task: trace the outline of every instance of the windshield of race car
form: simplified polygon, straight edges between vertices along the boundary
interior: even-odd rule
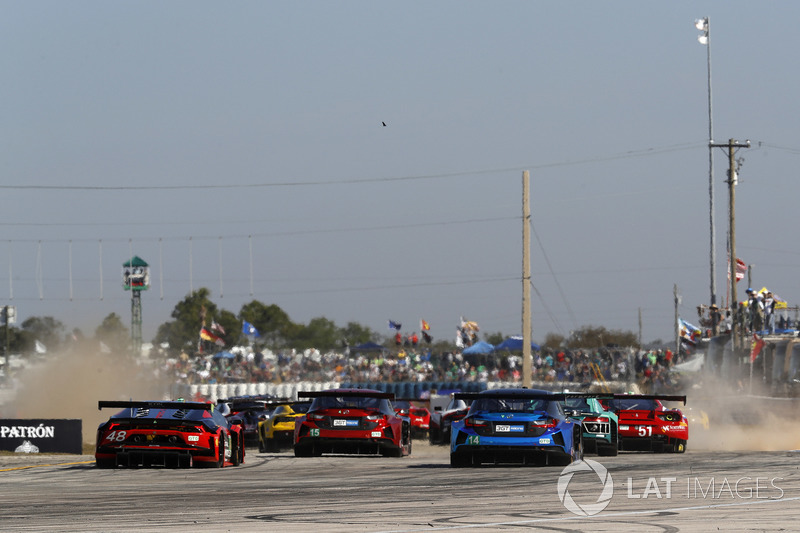
[[[592,410],[585,398],[567,398],[562,404],[566,409],[575,410],[583,412],[591,412]]]
[[[483,411],[492,412],[526,412],[545,411],[549,400],[517,398],[512,399],[508,398],[480,398],[473,401],[470,411],[473,412]]]
[[[608,410],[653,410],[657,409],[655,401],[651,399],[613,399],[608,402]]]
[[[327,409],[360,409],[394,413],[394,411],[390,406],[389,401],[385,399],[359,396],[321,396],[314,399],[309,410],[312,411]]]
[[[297,403],[293,404],[291,408],[294,412],[299,414],[306,413],[307,413],[311,405],[311,402],[304,402],[300,403]]]

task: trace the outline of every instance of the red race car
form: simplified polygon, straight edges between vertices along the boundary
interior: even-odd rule
[[[386,456],[400,457],[411,453],[410,425],[408,419],[397,415],[392,405],[394,394],[366,389],[335,389],[327,391],[298,392],[298,398],[312,398],[312,403],[306,415],[296,419],[294,435],[294,452],[296,457],[318,456],[324,453],[380,454]]]
[[[672,409],[663,405],[662,401],[677,401],[686,404],[686,396],[627,394],[615,394],[612,400],[601,400],[607,409],[618,413],[619,449],[623,451],[685,452],[689,434],[687,417],[678,409]]]
[[[421,436],[427,436],[430,426],[430,420],[431,414],[427,407],[418,404],[429,402],[425,400],[410,398],[408,399],[397,399],[393,402],[395,411],[398,415],[408,417],[411,425],[411,429],[412,439]]]
[[[219,468],[228,465],[237,466],[244,461],[245,448],[242,422],[231,423],[210,403],[172,401],[99,401],[98,408],[118,408],[123,409],[98,427],[95,456],[97,468],[114,468],[118,466],[146,466],[189,467],[199,463]]]

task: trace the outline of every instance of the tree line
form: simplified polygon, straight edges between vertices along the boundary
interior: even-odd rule
[[[152,341],[155,346],[166,345],[168,355],[193,354],[199,350],[215,351],[251,341],[257,349],[268,348],[274,351],[289,349],[303,350],[313,348],[323,351],[340,350],[368,342],[380,343],[390,349],[395,347],[394,337],[379,333],[367,326],[352,321],[341,327],[326,317],[314,317],[306,324],[293,322],[287,313],[276,304],[267,304],[254,300],[242,305],[238,313],[220,308],[211,300],[211,291],[204,287],[192,292],[174,306],[170,320],[160,325]],[[58,351],[71,342],[87,340],[79,329],[68,330],[63,323],[52,317],[30,317],[17,327],[0,328],[0,337],[11,353],[31,353],[37,350],[37,341],[49,351]],[[607,329],[601,326],[585,326],[566,336],[548,333],[542,346],[556,350],[560,349],[589,348],[612,345],[625,346],[638,346],[637,337],[633,332]],[[94,331],[93,340],[112,353],[126,353],[131,349],[130,332],[118,314],[110,313]],[[429,347],[434,354],[456,350],[455,338],[433,340]],[[217,327],[214,331],[223,347],[200,339],[200,328],[209,327],[214,323]],[[482,335],[485,341],[495,345],[499,344],[508,336],[498,331]],[[247,338],[242,331],[243,320],[257,328],[260,336]]]

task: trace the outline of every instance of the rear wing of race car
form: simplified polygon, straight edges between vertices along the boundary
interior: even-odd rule
[[[328,390],[326,391],[298,391],[297,394],[298,398],[338,397],[361,397],[394,400],[394,394],[385,392],[361,390],[348,390],[344,391],[340,390]]]
[[[214,405],[210,403],[173,401],[98,401],[98,409],[101,410],[104,408],[135,408],[139,409],[143,408],[160,409],[206,410],[213,411]]]
[[[559,392],[545,393],[529,391],[523,389],[518,391],[491,391],[479,393],[455,393],[454,398],[471,401],[478,399],[490,398],[491,399],[507,399],[522,400],[526,399],[539,400],[562,401],[572,398],[586,398],[613,399],[616,395],[604,393],[569,393]]]
[[[682,402],[685,406],[686,402],[686,395],[661,395],[627,394],[623,393],[621,394],[615,394],[608,399],[633,399],[652,400],[671,401]],[[605,397],[600,399],[606,399]]]
[[[248,398],[240,397],[234,397],[236,398],[222,399],[217,399],[217,405],[226,404],[233,410],[245,408],[264,408],[274,406],[284,405],[293,401],[288,398],[277,398],[273,397],[260,399],[255,397]]]

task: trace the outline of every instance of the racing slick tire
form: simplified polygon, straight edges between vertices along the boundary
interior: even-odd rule
[[[393,457],[398,458],[403,456],[402,447],[397,448],[383,448],[381,451],[381,455],[384,457]]]
[[[211,463],[212,468],[223,468],[225,464],[225,449],[224,440],[220,438],[219,444],[217,461]]]
[[[597,452],[598,456],[617,456],[619,451],[619,446],[618,427],[612,423],[612,434],[611,443],[602,445],[598,444],[597,447]]]
[[[106,459],[108,458],[96,458],[96,467],[102,469],[109,469],[116,468],[116,458]]]
[[[613,445],[597,445],[597,452],[598,456],[618,456],[618,446],[611,444]]]
[[[455,453],[451,452],[450,457],[450,464],[452,468],[463,468],[473,466],[473,459],[471,454],[459,453]]]
[[[263,453],[267,452],[266,445],[265,445],[263,436],[259,434],[258,449],[259,453]]]
[[[242,442],[236,442],[232,444],[231,459],[232,466],[238,466],[241,464],[243,457],[242,458],[244,446]]]
[[[310,457],[314,454],[311,446],[306,446],[294,445],[294,453],[295,457]]]
[[[571,456],[571,462],[575,462],[582,461],[584,457],[584,444],[581,430],[579,430],[577,434],[577,447],[573,442],[573,452]]]
[[[673,453],[685,453],[686,449],[686,441],[681,439],[678,439],[675,443],[673,449]]]

